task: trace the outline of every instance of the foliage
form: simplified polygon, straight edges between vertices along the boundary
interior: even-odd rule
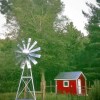
[[[88,24],[86,26],[87,31],[89,32],[88,37],[89,41],[86,45],[85,47],[84,56],[86,59],[84,60],[83,61],[84,64],[82,65],[86,66],[85,70],[87,70],[87,76],[91,78],[89,79],[100,79],[100,73],[99,75],[100,69],[100,60],[99,62],[100,58],[100,24],[99,26],[100,22],[100,6],[98,5],[99,7],[94,6],[93,4],[88,4],[87,2],[88,7],[92,8],[91,9],[91,13],[89,14],[84,13],[88,19]]]
[[[2,14],[6,14],[10,12],[11,10],[11,6],[10,8],[11,4],[11,0],[0,0],[1,6],[0,4],[1,8],[0,11]]]
[[[38,41],[38,45],[43,49],[40,52],[42,56],[41,59],[37,59],[39,63],[38,64],[38,65],[32,67],[34,78],[36,90],[39,90],[41,76],[40,75],[42,69],[45,73],[47,83],[48,85],[50,81],[52,81],[54,85],[54,79],[57,74],[62,71],[70,71],[77,70],[77,59],[79,56],[79,55],[84,48],[84,38],[81,32],[76,29],[73,25],[73,23],[66,23],[66,25],[62,31],[58,29],[58,31],[57,32],[53,26],[59,12],[60,13],[61,12],[63,7],[60,1],[61,0],[41,0],[41,3],[40,0],[12,0],[13,5],[11,7],[12,11],[12,15],[15,16],[17,22],[20,27],[19,33],[20,32],[19,36],[14,40],[15,39],[11,40],[8,39],[0,42],[0,48],[2,52],[1,51],[0,57],[1,55],[0,63],[1,67],[0,74],[0,82],[1,86],[0,88],[0,92],[12,92],[17,90],[18,83],[20,78],[21,70],[17,67],[19,67],[19,65],[15,65],[15,60],[14,58],[15,56],[13,52],[16,48],[16,44],[19,42],[20,43],[22,38],[24,38],[26,41],[29,36],[30,38],[31,36],[32,40],[36,40]]]
[[[7,39],[5,40],[0,40],[0,92],[5,92],[6,90],[7,89],[11,91],[16,90],[15,87],[10,87],[15,85],[17,85],[16,82],[16,78],[19,77],[20,74],[17,72],[15,71],[19,71],[14,67],[15,65],[15,59],[14,55],[15,57],[14,49],[16,42],[12,40]]]
[[[94,85],[92,85],[91,90],[89,92],[89,100],[100,100],[100,81],[99,80],[95,80],[97,81],[94,81]]]
[[[100,0],[95,0],[99,3],[100,3]]]
[[[23,37],[34,37],[35,34],[38,34],[39,36],[39,33],[44,34],[46,33],[47,34],[53,33],[51,32],[54,31],[53,24],[58,14],[58,13],[62,11],[62,5],[60,1],[61,0],[40,0],[42,1],[38,0],[16,0],[18,1],[12,0],[13,4],[12,8],[13,10],[12,12],[19,24],[20,28],[20,35]]]
[[[100,60],[99,62],[100,56],[100,37],[99,33],[100,29],[99,22],[100,24],[100,8],[98,8],[91,4],[87,4],[91,9],[91,15],[87,14],[83,12],[88,18],[88,23],[86,26],[86,28],[89,33],[88,37],[84,37],[83,34],[74,27],[72,22],[69,22],[68,18],[63,17],[59,21],[58,14],[62,12],[63,6],[60,0],[12,0],[8,1],[12,3],[12,5],[8,5],[7,0],[1,0],[1,12],[7,15],[7,16],[14,17],[20,28],[19,33],[17,38],[12,40],[8,39],[4,40],[0,40],[0,92],[12,92],[17,90],[18,83],[20,78],[21,70],[17,67],[19,67],[19,65],[15,65],[15,58],[14,51],[16,48],[16,44],[21,41],[24,37],[25,41],[29,36],[33,40],[37,40],[39,45],[42,49],[40,52],[42,56],[41,59],[37,59],[39,63],[38,64],[38,65],[32,67],[35,83],[36,90],[39,90],[40,82],[41,78],[40,74],[43,70],[45,73],[47,84],[48,85],[50,81],[52,81],[54,85],[54,79],[57,74],[62,71],[71,71],[80,70],[84,72],[88,78],[92,80],[98,78],[96,79],[100,79],[100,73],[99,75],[100,69]],[[66,22],[65,26],[61,25],[61,21],[62,23]],[[5,8],[8,7],[7,9]],[[10,9],[10,14],[9,12]]]
[[[72,69],[71,68],[72,65],[74,68],[73,70],[77,70],[77,58],[80,54],[84,48],[84,37],[82,33],[79,33],[81,32],[77,30],[73,25],[73,23],[69,23],[66,28],[67,29],[66,40],[66,48],[65,46],[66,50],[66,53],[68,57],[68,59],[67,59],[69,63],[68,65],[69,65],[71,71]]]
[[[79,32],[75,29],[74,31],[74,26],[73,26],[69,24],[69,29],[70,33],[58,34],[57,33],[41,35],[41,34],[37,37],[36,37],[39,43],[38,43],[41,47],[42,48],[41,52],[40,52],[42,56],[41,59],[37,59],[39,63],[35,66],[33,66],[33,72],[35,83],[36,90],[39,90],[41,75],[40,77],[41,70],[44,70],[46,78],[47,83],[48,85],[50,81],[52,81],[54,85],[54,79],[57,74],[62,71],[67,71],[73,69],[72,64],[74,67],[74,60],[75,62],[74,54],[76,55],[81,49],[82,46],[81,45],[79,41],[82,40],[81,35],[77,35],[77,32]],[[1,53],[0,51],[0,56],[2,56],[0,60],[1,60],[0,63],[1,68],[0,71],[0,83],[1,85],[0,92],[12,92],[17,90],[18,83],[20,78],[21,71],[18,64],[16,67],[15,63],[15,59],[14,50],[16,49],[16,45],[17,41],[13,40],[6,39],[8,40],[1,40],[0,45]],[[77,41],[78,37],[80,37],[80,38],[77,44]],[[74,45],[71,44],[75,43],[74,44]],[[79,44],[80,46],[80,47],[78,46]],[[70,31],[73,30],[72,32]],[[72,36],[70,35],[73,34]],[[20,42],[19,40],[18,42]],[[34,38],[35,40],[35,37]]]

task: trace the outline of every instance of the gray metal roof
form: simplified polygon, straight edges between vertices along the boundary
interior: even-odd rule
[[[62,80],[66,79],[64,80],[74,80],[78,78],[82,73],[81,71],[77,72],[60,72],[55,78],[55,80],[59,80],[58,79]]]

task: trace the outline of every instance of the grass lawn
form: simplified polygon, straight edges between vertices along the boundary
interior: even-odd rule
[[[46,95],[46,99],[44,100],[88,100],[87,97],[83,96],[75,96],[67,95],[63,95],[59,94],[57,95],[53,93],[47,93]],[[0,100],[15,100],[15,98],[16,94],[14,93],[0,93]],[[42,95],[38,94],[37,96],[36,94],[36,99],[38,100],[42,100]]]
[[[15,96],[15,93],[0,93],[0,100],[14,100]]]

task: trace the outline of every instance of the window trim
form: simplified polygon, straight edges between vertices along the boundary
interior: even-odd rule
[[[69,81],[64,81],[63,82],[63,87],[69,87],[69,83]],[[66,82],[68,83],[68,85],[65,85]]]

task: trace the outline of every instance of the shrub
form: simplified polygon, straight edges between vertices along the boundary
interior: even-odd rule
[[[100,100],[100,81],[99,80],[95,80],[94,83],[95,84],[91,86],[91,90],[89,92],[89,100]]]

